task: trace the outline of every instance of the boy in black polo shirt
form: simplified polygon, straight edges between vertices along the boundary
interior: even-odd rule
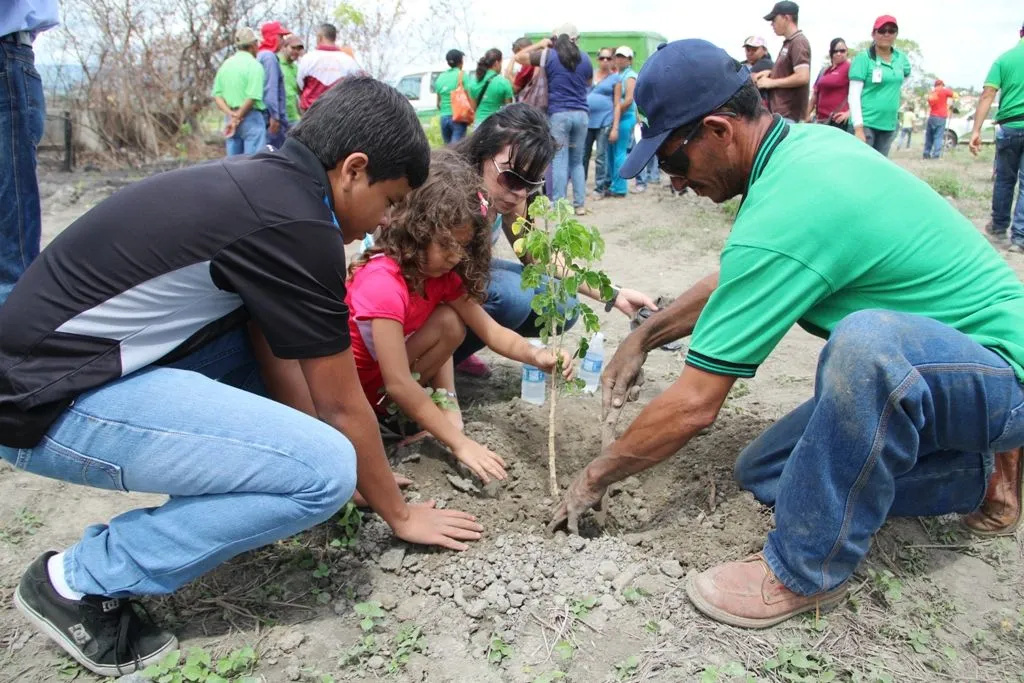
[[[461,549],[482,530],[468,514],[406,504],[390,471],[372,412],[359,387],[348,336],[344,244],[389,221],[391,207],[427,178],[430,149],[412,107],[395,89],[368,78],[351,78],[327,91],[294,130],[280,151],[227,159],[155,176],[128,187],[89,211],[53,241],[15,287],[0,315],[0,457],[26,471],[88,486],[171,495],[162,507],[131,511],[87,530],[81,541],[60,553],[46,552],[29,567],[14,596],[18,609],[85,667],[101,675],[120,675],[150,664],[178,646],[175,637],[139,617],[128,597],[171,592],[237,554],[294,534],[331,517],[358,490],[402,539]],[[289,405],[266,398],[264,379],[274,395]]]

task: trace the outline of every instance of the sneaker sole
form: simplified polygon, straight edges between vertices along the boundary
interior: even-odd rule
[[[121,666],[99,664],[90,660],[82,654],[76,645],[25,602],[21,595],[19,586],[16,590],[14,596],[15,608],[40,630],[48,636],[70,656],[87,669],[100,676],[117,677],[137,671],[141,671],[151,664],[158,662],[168,653],[178,648],[178,641],[175,636],[161,649],[139,660],[138,666],[135,662]]]
[[[774,617],[760,619],[737,616],[724,611],[707,602],[700,594],[695,585],[696,573],[687,576],[686,588],[687,596],[695,607],[705,615],[721,623],[744,628],[761,629],[771,627],[800,614],[816,610],[825,611],[836,607],[846,596],[848,592],[848,586],[844,585],[828,593],[823,594],[821,598],[816,601],[805,606]]]

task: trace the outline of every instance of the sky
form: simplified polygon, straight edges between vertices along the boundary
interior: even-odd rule
[[[1024,15],[1023,0],[859,0],[852,2],[809,0],[801,4],[800,26],[811,43],[815,71],[822,64],[832,38],[842,37],[851,45],[869,39],[873,21],[880,14],[893,14],[899,21],[900,37],[915,40],[921,45],[925,69],[944,79],[949,86],[980,88],[994,59],[1017,44]],[[476,52],[495,46],[507,52],[513,40],[524,33],[551,29],[570,20],[582,31],[656,31],[670,40],[700,37],[720,45],[738,59],[743,59],[742,41],[751,34],[767,38],[772,56],[777,55],[782,41],[762,18],[772,8],[773,0],[737,0],[702,2],[651,0],[628,2],[621,0],[560,0],[551,4],[528,2],[512,12],[506,3],[474,3],[469,1],[473,18],[472,42]],[[54,36],[42,35],[35,46],[41,63],[53,62]],[[430,0],[405,0],[415,13],[425,12]],[[436,56],[436,61],[442,61],[443,53]]]

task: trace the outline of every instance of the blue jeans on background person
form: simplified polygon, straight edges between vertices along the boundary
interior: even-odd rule
[[[445,145],[456,143],[465,137],[467,129],[467,124],[454,121],[452,116],[441,116],[440,121],[442,140]]]
[[[897,135],[897,130],[885,131],[864,126],[864,132],[867,144],[888,158],[891,147]]]
[[[831,590],[848,579],[868,552],[872,538],[888,517],[969,513],[981,505],[994,464],[994,453],[1024,445],[1024,391],[1012,368],[1003,358],[951,327],[925,317],[880,310],[865,310],[850,315],[836,326],[818,360],[814,397],[767,429],[739,455],[735,469],[737,482],[763,503],[775,507],[776,529],[769,533],[764,552],[768,565],[786,587],[803,596]]]
[[[639,188],[646,188],[648,184],[656,185],[660,183],[660,175],[659,160],[655,154],[636,178],[636,186]]]
[[[913,129],[904,127],[900,129],[899,136],[896,144],[898,149],[910,149]]]
[[[583,207],[585,202],[586,184],[583,161],[589,119],[587,111],[576,111],[556,112],[550,116],[551,131],[558,147],[552,166],[552,180],[551,197],[553,201],[566,197],[568,192],[568,184],[571,180],[573,187],[573,206],[577,208]]]
[[[265,117],[263,112],[255,110],[250,110],[238,125],[234,135],[226,140],[227,156],[231,156],[244,154],[249,155],[254,154],[262,150],[267,143],[267,130]]]
[[[584,161],[585,177],[588,177],[590,161],[593,155],[595,171],[594,191],[602,195],[608,192],[609,185],[608,164],[608,137],[610,126],[599,128],[592,128],[588,129],[585,145]]]
[[[33,47],[6,41],[0,42],[0,306],[5,301],[20,277],[39,253],[41,237],[41,210],[36,168],[36,149],[43,135],[45,122],[45,103],[42,82],[34,66]]]
[[[266,143],[276,149],[280,149],[284,144],[290,125],[287,121],[281,121],[278,133],[274,134],[270,133],[268,126],[266,138]]]
[[[522,289],[522,279],[523,265],[517,262],[500,259],[492,259],[487,291],[487,298],[483,305],[484,309],[498,324],[528,338],[537,337],[541,334],[537,324],[537,317],[531,306],[534,295],[545,288],[544,280],[538,288],[526,290]],[[456,365],[471,355],[483,349],[485,345],[471,330],[467,328],[465,342],[455,351],[454,360]],[[571,329],[578,318],[574,317],[566,321],[566,329]],[[567,309],[575,305],[575,299],[569,299]]]
[[[352,497],[356,482],[355,452],[347,437],[323,422],[260,395],[264,389],[245,329],[224,335],[170,366],[151,366],[79,396],[34,448],[17,449],[0,446],[0,456],[19,469],[67,482],[111,490],[167,494],[171,498],[160,507],[136,509],[86,529],[81,540],[65,552],[65,573],[71,589],[88,594],[115,597],[169,593],[242,552],[280,540],[328,519]]]
[[[620,177],[620,171],[627,157],[628,151],[631,147],[633,132],[637,120],[631,116],[620,121],[618,140],[614,143],[609,142],[610,169],[609,174],[611,179],[610,194],[617,196],[625,196],[628,190],[628,183],[626,179]]]
[[[942,155],[945,137],[946,121],[945,117],[929,116],[926,125],[925,142],[923,158],[928,159],[939,159]]]
[[[1024,128],[1014,128],[999,126],[996,132],[995,180],[993,185],[991,233],[1004,235],[1009,226],[1011,229],[1011,240],[1013,244],[1024,247],[1024,171]],[[1016,207],[1012,214],[1012,227],[1011,224],[1011,210],[1014,204],[1014,188],[1018,189]]]

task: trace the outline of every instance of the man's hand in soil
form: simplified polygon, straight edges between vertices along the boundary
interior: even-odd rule
[[[469,549],[463,541],[477,540],[482,536],[483,527],[475,521],[475,517],[462,511],[443,509],[436,509],[434,500],[421,503],[409,504],[409,517],[392,525],[394,533],[400,538],[408,542],[425,545],[436,545],[459,551]]]
[[[467,437],[458,445],[452,449],[455,456],[460,462],[468,467],[484,484],[488,484],[491,478],[502,480],[507,478],[504,461],[497,455],[484,446]]]
[[[618,412],[627,400],[636,400],[643,381],[642,367],[646,359],[646,354],[643,350],[640,335],[633,333],[623,341],[603,372],[601,377],[602,395],[602,419],[608,419],[611,410]]]
[[[560,504],[554,513],[552,520],[547,527],[547,533],[552,534],[562,526],[566,525],[569,532],[578,535],[579,531],[579,516],[590,509],[600,510],[606,487],[590,482],[586,468],[576,476]]]

